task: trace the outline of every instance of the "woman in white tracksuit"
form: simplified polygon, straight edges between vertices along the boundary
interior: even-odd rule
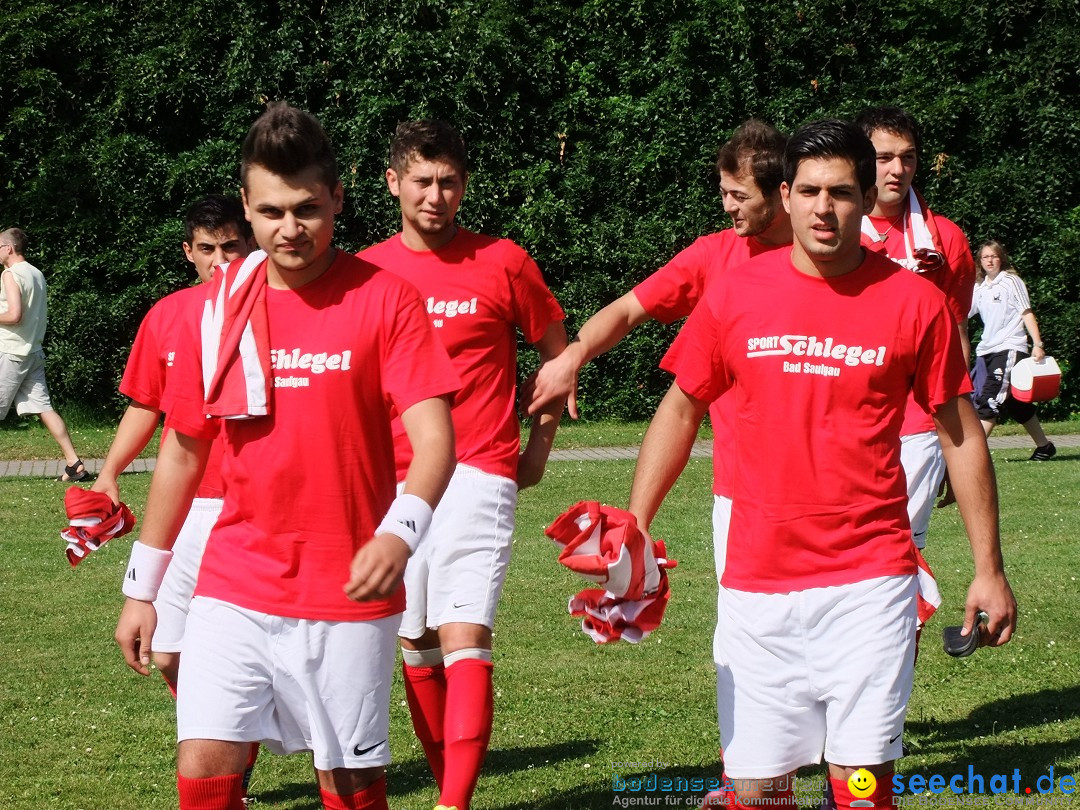
[[[1002,244],[990,239],[982,245],[977,253],[978,283],[974,291],[970,316],[979,315],[984,325],[982,338],[976,348],[976,355],[985,362],[987,373],[984,384],[975,393],[975,406],[988,437],[1004,412],[1024,426],[1036,445],[1032,460],[1045,461],[1056,455],[1056,449],[1044,433],[1033,404],[1019,401],[1010,395],[1010,376],[1015,363],[1029,356],[1028,334],[1032,341],[1031,357],[1038,363],[1046,356],[1041,338],[1038,323],[1032,310],[1026,286],[1016,273]]]

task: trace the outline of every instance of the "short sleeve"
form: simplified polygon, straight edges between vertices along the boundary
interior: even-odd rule
[[[700,238],[687,248],[681,251],[670,261],[635,287],[633,291],[639,302],[651,317],[664,323],[670,323],[687,316],[703,296],[711,258],[708,240]]]
[[[951,310],[942,304],[935,308],[927,308],[930,313],[927,327],[919,339],[912,388],[913,399],[926,411],[932,414],[942,405],[961,395],[972,392],[972,386],[963,357],[958,333],[951,317]]]
[[[968,240],[959,227],[950,221],[940,223],[943,246],[949,271],[943,291],[955,322],[960,323],[967,318],[971,309],[976,276],[974,259]]]
[[[159,341],[159,333],[162,309],[160,301],[152,307],[141,323],[132,346],[119,388],[120,392],[134,401],[151,408],[162,411],[162,398],[165,391],[167,362]]]
[[[543,337],[551,323],[565,320],[565,313],[543,280],[542,273],[533,259],[520,247],[508,241],[508,268],[514,320],[529,343],[535,343]]]
[[[718,303],[722,296],[722,284],[715,284],[710,288],[709,295],[696,306],[661,362],[661,368],[675,375],[675,382],[684,392],[700,400],[711,402],[733,385],[733,381],[723,353],[723,334],[720,321],[716,313]]]

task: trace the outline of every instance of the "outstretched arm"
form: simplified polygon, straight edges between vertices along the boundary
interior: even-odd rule
[[[148,444],[157,429],[160,419],[161,411],[132,400],[122,417],[99,474],[90,490],[107,493],[114,503],[119,503],[119,492],[118,477]]]
[[[531,416],[552,402],[567,399],[569,415],[574,419],[578,418],[576,399],[577,374],[585,364],[614,347],[635,327],[651,318],[632,291],[593,314],[582,327],[577,336],[559,355],[544,363],[522,386],[522,403],[527,414]]]
[[[408,560],[431,518],[431,514],[441,498],[456,465],[453,425],[447,398],[437,397],[419,401],[401,413],[401,420],[415,453],[406,474],[404,493],[395,500],[392,511],[400,504],[405,507],[399,516],[403,522],[412,520],[418,535],[411,546],[402,535],[386,530],[377,532],[375,537],[360,547],[352,561],[349,580],[345,586],[346,596],[356,601],[386,598],[391,595],[400,583]],[[400,531],[407,531],[402,524]]]
[[[536,411],[533,415],[527,444],[519,458],[517,476],[518,487],[522,489],[536,484],[542,478],[551,449],[565,400],[557,397]],[[535,345],[543,364],[553,360],[567,348],[567,338],[563,322],[557,321],[550,324],[542,337]]]
[[[1016,602],[1005,574],[1000,543],[996,481],[984,433],[968,397],[956,397],[938,408],[934,416],[952,486],[969,539],[974,562],[975,574],[968,591],[965,607],[964,636],[970,631],[980,610],[989,615],[988,628],[992,646],[999,646],[1009,640],[1016,627]]]
[[[630,496],[629,511],[634,514],[641,529],[647,531],[663,500],[686,465],[699,427],[708,407],[708,403],[691,396],[673,384],[658,408],[643,439],[636,466]]]

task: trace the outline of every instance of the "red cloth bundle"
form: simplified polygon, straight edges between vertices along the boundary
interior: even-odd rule
[[[581,501],[559,516],[544,532],[560,547],[559,562],[605,588],[583,590],[570,599],[568,608],[571,615],[582,617],[582,630],[598,643],[606,643],[623,639],[635,643],[646,637],[660,625],[670,594],[666,570],[677,564],[666,559],[666,550],[662,541],[655,541],[639,529],[634,516],[625,510],[603,505],[595,501]]]
[[[67,544],[66,555],[72,567],[76,566],[92,552],[111,539],[128,533],[135,527],[136,520],[130,508],[123,503],[114,504],[108,495],[71,486],[65,493],[65,508],[70,525],[59,534]]]

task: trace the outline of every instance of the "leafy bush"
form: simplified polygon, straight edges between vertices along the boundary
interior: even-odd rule
[[[703,233],[726,225],[709,168],[716,148],[739,122],[753,114],[789,130],[812,118],[853,115],[867,104],[898,103],[916,113],[927,131],[918,181],[935,209],[959,222],[974,243],[991,236],[1007,242],[1029,285],[1049,348],[1069,368],[1057,415],[1080,410],[1077,291],[1069,276],[1080,239],[1080,181],[1072,166],[1080,143],[1080,36],[1074,1],[905,0],[887,5],[845,2],[706,0],[547,2],[401,0],[360,4],[239,0],[226,12],[208,1],[104,2],[34,2],[0,11],[0,49],[6,58],[0,85],[8,119],[0,134],[0,221],[25,227],[33,239],[32,254],[51,279],[50,374],[57,398],[116,407],[115,387],[134,331],[152,301],[191,278],[179,249],[182,209],[203,193],[236,190],[239,141],[267,99],[286,99],[319,115],[338,148],[348,200],[337,235],[340,246],[355,250],[395,231],[399,218],[382,179],[388,139],[397,121],[423,115],[453,119],[470,142],[474,173],[461,219],[466,226],[510,236],[533,252],[569,314],[571,331]],[[639,330],[582,374],[581,404],[585,416],[648,416],[668,383],[655,364],[675,329],[653,326]]]

